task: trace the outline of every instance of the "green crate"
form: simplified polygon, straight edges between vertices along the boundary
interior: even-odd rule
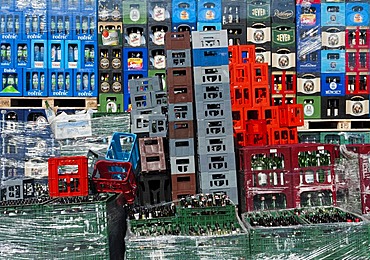
[[[147,2],[145,1],[123,0],[123,24],[126,25],[134,25],[143,24],[143,25],[147,23]]]
[[[99,94],[99,103],[98,108],[99,112],[118,113],[122,113],[124,110],[124,101],[123,94],[117,94],[111,93],[113,94],[107,93],[103,93]]]
[[[321,143],[330,144],[344,144],[345,142],[344,134],[343,136],[341,133],[342,132],[324,132],[320,134],[320,141]]]
[[[346,144],[360,144],[369,143],[370,139],[370,134],[367,132],[347,132],[339,131],[337,132],[325,132],[321,133],[320,139],[321,143]]]
[[[297,104],[301,104],[303,105],[304,113],[304,119],[320,119],[321,117],[321,97],[317,96],[298,96],[297,99]]]
[[[299,132],[298,135],[300,144],[301,143],[320,143],[321,141],[321,136],[319,132]]]
[[[163,87],[163,91],[166,91],[167,90],[166,83],[166,70],[149,70],[148,73],[148,77],[150,78],[156,76],[161,76],[162,80]]]

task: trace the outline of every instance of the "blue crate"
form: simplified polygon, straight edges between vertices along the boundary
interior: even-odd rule
[[[63,12],[59,11],[49,11],[48,14],[47,26],[48,30],[48,39],[51,40],[72,40],[73,37],[72,32],[72,26],[73,20],[72,13]]]
[[[73,76],[72,81],[74,82],[73,95],[76,97],[97,97],[98,93],[98,89],[96,85],[98,80],[97,77],[98,75],[96,74],[97,70],[93,69],[75,69],[77,70],[73,70]]]
[[[22,69],[10,68],[0,68],[0,79],[1,85],[0,92],[0,96],[22,96],[23,92],[22,83]]]
[[[81,68],[95,68],[97,64],[98,47],[96,43],[96,41],[81,41],[81,51],[83,54],[81,57]]]
[[[222,19],[221,10],[222,7],[221,0],[210,0],[212,1],[206,0],[198,0],[197,7],[197,14],[198,22],[204,22],[209,23],[207,22],[216,23],[221,23]]]
[[[31,40],[31,68],[46,68],[48,67],[47,60],[47,51],[48,47],[47,44],[47,40]]]
[[[18,12],[3,10],[0,15],[0,31],[1,39],[9,39],[7,40],[13,39],[11,40],[21,39],[23,34],[22,28],[23,20],[23,16],[21,12]]]
[[[132,108],[131,101],[131,99],[130,94],[125,94],[124,93],[123,98],[124,111],[130,112]]]
[[[297,62],[296,60],[297,67],[297,71],[304,72],[316,72],[320,70],[321,66],[321,26],[314,26],[312,27],[297,28]]]
[[[31,56],[31,42],[28,40],[18,40],[14,42],[15,48],[15,64],[17,67],[28,68],[31,66],[30,58]]]
[[[172,31],[175,32],[192,31],[196,31],[197,29],[197,24],[195,23],[172,23]]]
[[[321,72],[324,73],[334,73],[332,72],[339,73],[345,73],[345,50],[322,50],[321,53]]]
[[[320,26],[321,22],[321,9],[320,4],[316,4],[307,3],[303,4],[297,4],[296,7],[296,24],[297,28],[299,28],[307,26]]]
[[[15,60],[14,40],[0,40],[0,67],[7,68],[13,68],[15,65]]]
[[[11,11],[15,10],[15,2],[17,1],[11,0],[0,0],[0,10],[7,10]]]
[[[112,137],[110,144],[107,150],[106,156],[105,158],[109,160],[117,160],[121,161],[130,162],[135,170],[137,169],[140,158],[139,153],[139,147],[137,138],[136,134],[126,133],[115,132]]]
[[[200,31],[217,31],[222,30],[222,24],[218,22],[213,23],[205,22],[198,22],[197,25],[197,30]]]
[[[56,69],[63,68],[64,68],[65,64],[65,49],[64,42],[66,41],[60,40],[49,40],[48,43],[48,54],[49,52],[48,59],[48,68]]]
[[[73,13],[72,20],[72,36],[74,40],[95,41],[97,40],[97,17],[95,13],[93,12],[88,12],[90,11],[86,12]]]
[[[70,69],[49,69],[48,72],[48,92],[49,96],[56,97],[72,97],[73,95],[73,91],[74,83],[72,79],[73,75],[72,70]]]
[[[123,50],[123,54],[124,60],[123,58],[124,70],[127,71],[147,71],[148,69],[148,49],[146,48],[124,48]]]
[[[370,22],[369,15],[369,3],[346,3],[346,26],[369,26],[369,20]]]
[[[79,0],[68,0],[63,2],[65,2],[65,10],[68,12],[72,11],[73,13],[73,11],[80,12],[81,10],[81,1]],[[83,1],[85,0],[81,0]]]
[[[145,78],[148,77],[148,71],[124,71],[123,75],[124,79],[124,92],[123,92],[125,95],[130,93],[130,89],[128,85],[128,81],[131,79]]]
[[[89,0],[80,0],[80,10],[87,11],[91,11],[95,12],[97,9],[97,1]]]
[[[46,40],[48,37],[47,14],[46,10],[27,9],[23,11],[23,15],[21,27],[22,27],[21,31],[23,32],[23,39],[26,40]]]
[[[346,10],[345,3],[322,3],[321,6],[321,26],[345,26],[345,12]]]
[[[193,49],[193,57],[197,57],[193,61],[193,66],[196,67],[213,66],[217,66],[228,65],[229,63],[228,48],[204,48],[200,49]]]
[[[81,41],[77,40],[66,40],[64,45],[65,49],[64,53],[65,55],[65,68],[68,69],[77,69],[81,68],[82,58],[82,52],[83,54],[81,47]]]
[[[172,0],[172,23],[177,23],[181,24],[196,23],[197,21],[197,11],[196,13],[197,6],[197,2],[194,0],[189,1],[177,0]]]
[[[345,96],[346,92],[346,90],[345,73],[321,73],[321,96]]]
[[[48,81],[48,73],[47,69],[24,69],[23,72],[23,96],[48,96],[48,91],[47,87]]]
[[[48,0],[47,6],[48,8],[49,13],[51,11],[58,11],[62,12],[65,11],[66,2],[68,1],[62,0]]]
[[[22,11],[32,8],[30,9],[39,10],[46,10],[47,8],[47,4],[48,0],[39,0],[35,1],[23,0],[15,0],[15,8],[14,6],[15,11]]]

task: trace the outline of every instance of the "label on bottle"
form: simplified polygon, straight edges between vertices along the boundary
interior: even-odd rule
[[[112,66],[114,69],[118,69],[121,68],[121,60],[119,58],[116,58],[112,59]]]
[[[141,34],[139,33],[130,33],[129,36],[129,42],[128,42],[130,46],[135,47],[139,47],[141,44]]]
[[[108,92],[109,92],[110,88],[110,86],[108,82],[102,82],[100,87],[101,91],[105,93]]]
[[[112,85],[112,88],[113,92],[120,92],[122,89],[122,87],[121,83],[116,81],[116,83],[115,81]]]
[[[111,14],[112,16],[112,20],[116,21],[120,20],[121,16],[121,14],[119,10],[118,9],[114,9],[116,10],[113,10]]]
[[[102,69],[106,69],[109,68],[109,59],[105,58],[102,58],[100,61],[100,66]]]
[[[160,7],[156,6],[155,8],[154,6],[153,13],[153,19],[156,21],[164,21],[166,17],[165,16],[165,8]]]
[[[311,171],[306,171],[305,174],[305,182],[308,183],[314,183],[314,173]]]

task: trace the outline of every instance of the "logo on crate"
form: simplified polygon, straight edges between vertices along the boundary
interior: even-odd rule
[[[264,40],[265,36],[264,32],[262,31],[264,30],[256,30],[253,35],[253,37],[256,42],[260,42]]]
[[[255,62],[258,63],[264,63],[265,62],[265,58],[263,54],[256,54],[255,58]]]
[[[300,21],[302,25],[315,25],[316,23],[316,15],[314,14],[302,14],[300,18]]]
[[[93,96],[93,92],[91,91],[87,91],[89,92],[78,92],[77,96],[86,97],[92,97]]]
[[[358,101],[359,102],[354,102],[352,105],[352,113],[356,115],[361,114],[363,111],[363,105],[362,103]]]
[[[8,35],[2,35],[1,38],[4,39],[17,39],[18,35],[14,34],[10,34]]]
[[[165,33],[163,30],[161,31],[154,32],[154,34],[153,43],[157,45],[164,45],[164,41]]]
[[[205,16],[206,19],[209,20],[214,20],[215,18],[215,12],[211,10],[207,10]]]
[[[314,112],[314,108],[313,104],[309,103],[307,103],[306,105],[305,103],[304,110],[304,114],[307,116],[313,116]]]
[[[331,34],[328,38],[328,44],[331,46],[335,46],[339,44],[339,36],[336,34]]]
[[[165,8],[157,6],[155,6],[153,10],[154,15],[153,18],[156,21],[164,21],[165,19]]]
[[[62,91],[55,91],[57,92],[52,92],[52,95],[55,96],[67,96],[68,94],[68,92]]]
[[[102,33],[102,44],[105,45],[117,45],[119,44],[118,33],[116,30],[108,30],[104,29]]]
[[[262,8],[254,8],[251,10],[251,14],[254,16],[259,17],[266,16],[267,14],[266,9]]]
[[[277,9],[275,9],[274,12],[274,16],[278,17],[280,19],[291,19],[289,18],[293,17],[294,13],[292,10],[286,10],[282,12]]]
[[[283,34],[277,34],[276,38],[277,42],[286,43],[284,42],[289,42],[293,39],[292,38],[290,34],[281,33]]]
[[[4,68],[4,73],[16,73],[16,69],[14,68]]]
[[[40,34],[35,35],[37,34],[33,34],[31,35],[28,34],[26,35],[28,40],[37,39],[41,39],[42,37],[42,35]]]
[[[284,68],[288,66],[289,64],[289,57],[285,55],[283,55],[279,57],[278,63],[280,67]]]
[[[309,93],[313,92],[315,87],[314,82],[311,80],[306,80],[303,85],[303,88],[304,92]]]
[[[29,96],[42,96],[43,95],[43,91],[39,90],[35,90],[31,91],[28,91],[27,94]]]
[[[140,20],[140,12],[138,8],[136,7],[132,7],[134,8],[131,8],[129,16],[131,21],[136,22]]]
[[[93,40],[93,36],[91,35],[81,35],[83,36],[78,35],[77,38],[79,40]]]
[[[343,92],[339,89],[336,88],[338,88],[338,84],[334,81],[333,81],[331,82],[330,82],[329,86],[330,90],[326,90],[325,93],[328,95],[341,95],[342,93]]]

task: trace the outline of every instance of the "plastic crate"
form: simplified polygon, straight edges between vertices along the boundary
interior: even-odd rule
[[[170,201],[171,196],[170,181],[171,183],[170,176],[166,173],[158,173],[153,174],[149,174],[141,175],[138,180],[138,199],[141,205],[150,205],[157,204],[165,202]]]
[[[197,133],[199,137],[213,137],[211,136],[217,137],[221,135],[232,135],[233,133],[233,125],[231,120],[223,118],[224,119],[220,118],[220,119],[197,120]]]
[[[194,84],[197,85],[207,84],[224,83],[229,83],[229,66],[227,65],[223,65],[219,66],[215,66],[201,67],[197,68],[194,72]]]
[[[226,135],[219,135],[221,136],[208,137],[210,136],[202,137],[198,137],[198,154],[200,154],[204,155],[210,153],[233,153],[234,151],[234,141],[232,136]]]
[[[171,170],[171,174],[173,175],[182,174],[189,174],[194,173],[196,168],[195,165],[195,160],[194,155],[189,155],[185,156],[181,156],[183,157],[178,156],[174,157],[170,157]]]
[[[196,174],[194,173],[190,173],[188,174],[179,174],[171,175],[172,198],[174,200],[178,199],[187,195],[192,195],[196,194]]]
[[[230,100],[223,100],[225,101],[205,102],[196,102],[197,120],[210,119],[230,119],[231,121],[231,104]]]
[[[168,111],[168,119],[170,122],[181,121],[189,121],[194,119],[193,112],[193,104],[189,102],[187,103],[183,103],[169,104]]]
[[[221,30],[219,31],[193,31],[192,34],[192,45],[193,49],[214,48],[227,48],[228,46],[227,30]]]
[[[227,46],[222,48],[211,48],[193,49],[192,53],[194,57],[198,57],[197,58],[193,60],[193,66],[196,67],[216,66],[229,65],[228,50]]]
[[[190,33],[189,31],[185,31],[183,32],[176,32],[166,33],[165,36],[165,44],[166,50],[184,50],[189,49],[191,48]]]
[[[154,137],[150,138],[140,138],[139,143],[141,163],[141,172],[147,172],[166,171],[166,164],[163,143],[163,138],[159,137]]]
[[[168,130],[169,132],[169,138],[172,139],[177,139],[194,138],[194,125],[193,121],[178,121],[174,122],[169,122]]]
[[[169,156],[171,157],[175,157],[194,156],[195,154],[194,138],[188,138],[186,139],[170,139],[169,142]]]
[[[166,53],[166,67],[168,68],[172,68],[191,67],[192,65],[192,56],[191,49],[187,49],[183,50],[167,50]]]
[[[198,165],[199,169],[198,169],[201,174],[204,173],[210,173],[225,172],[234,171],[236,170],[235,155],[234,153],[209,153],[205,154],[199,154],[198,157]]]
[[[207,84],[197,85],[194,87],[195,91],[195,96],[196,102],[206,102],[225,101],[230,100],[230,85],[225,83],[221,83],[217,84]]]
[[[130,90],[130,93],[133,94],[145,92],[156,91],[161,91],[163,90],[162,81],[158,78],[160,77],[154,77],[150,78],[145,78],[135,79],[131,79],[128,81],[128,85]]]

